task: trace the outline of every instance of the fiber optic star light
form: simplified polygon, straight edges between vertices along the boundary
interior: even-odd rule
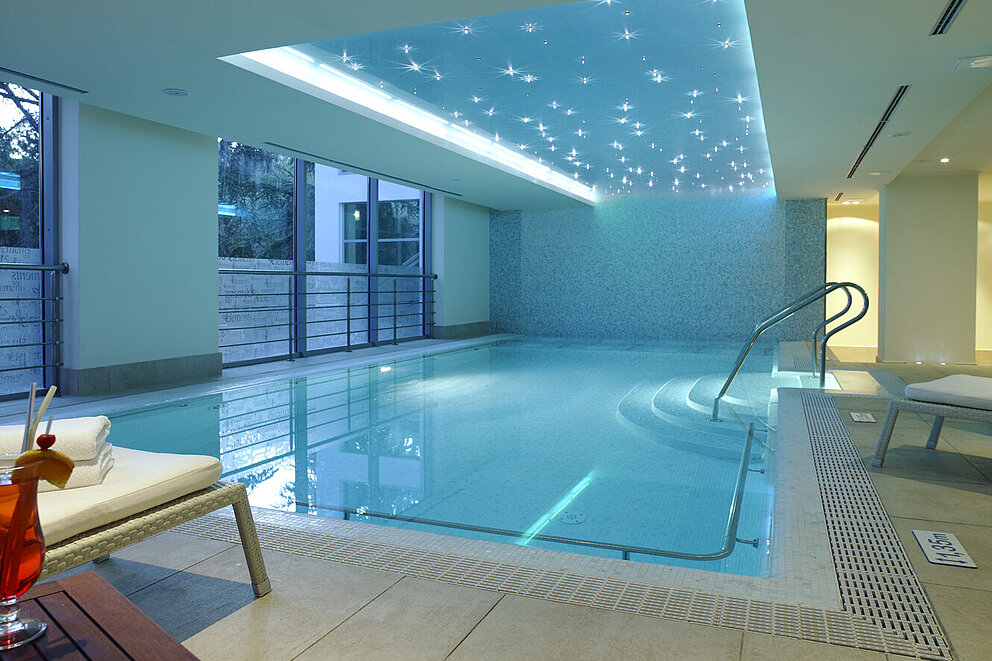
[[[587,0],[548,7],[240,54],[224,59],[289,85],[316,87],[331,101],[479,160],[591,203],[598,195],[639,194],[678,194],[737,195],[749,191],[775,192],[743,0],[708,2],[691,0]],[[669,187],[654,185],[667,177]]]

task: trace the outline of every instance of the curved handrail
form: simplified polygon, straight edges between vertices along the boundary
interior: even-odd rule
[[[864,317],[868,307],[868,296],[859,285],[851,282],[832,282],[821,285],[811,290],[756,326],[753,334],[740,353],[737,361],[721,390],[714,400],[712,420],[719,421],[719,402],[726,393],[758,338],[764,331],[832,292],[838,289],[855,288],[862,296],[864,304],[861,312],[856,317],[826,334],[821,349],[821,358],[825,361],[826,343],[829,338],[839,330],[847,327]],[[825,381],[825,370],[821,370],[821,388]]]
[[[861,312],[853,318],[834,328],[825,334],[822,340],[820,349],[821,353],[820,358],[820,378],[819,383],[821,389],[825,384],[825,372],[826,350],[828,341],[833,335],[857,322],[865,316],[869,308],[869,299],[867,294],[864,289],[855,283],[843,283],[853,288],[861,295],[863,303]]]
[[[671,550],[657,549],[540,534],[527,535],[528,539],[622,552],[624,560],[629,560],[630,554],[642,554],[688,560],[710,561],[725,558],[733,553],[738,542],[757,547],[758,539],[750,540],[737,538],[737,531],[740,520],[740,513],[754,433],[754,422],[748,425],[742,456],[738,468],[734,490],[724,529],[724,542],[720,549],[707,553],[689,553]],[[518,531],[394,514],[374,512],[369,510],[299,501],[294,501],[299,505],[342,513],[346,521],[352,515],[364,516],[396,521],[422,524],[510,537],[520,538],[523,534]]]
[[[820,331],[825,329],[828,324],[845,315],[850,310],[853,300],[849,289],[845,287],[842,291],[846,294],[847,302],[844,308],[838,313],[825,320],[814,329],[811,340],[811,353],[813,369],[813,376],[817,375],[817,337]]]

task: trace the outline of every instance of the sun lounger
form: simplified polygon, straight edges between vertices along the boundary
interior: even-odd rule
[[[934,381],[907,385],[905,392],[907,400],[894,400],[889,404],[871,465],[877,467],[882,466],[897,416],[900,411],[911,411],[935,416],[926,445],[930,450],[936,447],[944,419],[948,417],[981,422],[992,422],[992,378],[963,375],[952,375]]]
[[[47,548],[42,578],[50,577],[90,561],[102,558],[115,551],[225,506],[232,505],[239,530],[253,588],[257,597],[270,592],[270,583],[266,573],[244,484],[220,482],[221,464],[215,457],[154,453],[116,447],[113,451],[116,462],[102,484],[38,494],[39,515]]]

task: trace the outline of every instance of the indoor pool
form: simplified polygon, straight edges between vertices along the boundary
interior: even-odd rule
[[[225,479],[245,483],[253,505],[538,547],[752,575],[767,575],[772,531],[772,467],[769,463],[768,403],[774,386],[771,351],[755,351],[729,394],[720,423],[707,420],[712,397],[733,364],[737,347],[720,345],[601,343],[516,339],[264,383],[112,415],[114,444],[150,450],[210,454],[221,458]]]

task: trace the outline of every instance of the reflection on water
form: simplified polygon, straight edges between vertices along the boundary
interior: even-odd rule
[[[220,413],[220,453],[225,478],[246,484],[252,504],[278,509],[331,514],[340,510],[400,514],[421,501],[427,494],[425,426],[429,424],[430,408],[422,361],[408,361],[385,373],[376,369],[353,370],[329,377],[295,379],[259,393],[239,391],[225,397]]]
[[[655,438],[621,420],[617,406],[635,385],[724,370],[735,348],[689,351],[680,344],[665,350],[621,349],[601,345],[551,346],[541,341],[514,341],[400,361],[334,372],[266,383],[113,416],[114,443],[143,449],[218,455],[226,479],[245,483],[252,505],[339,518],[351,518],[451,533],[452,529],[425,526],[424,521],[456,527],[459,535],[576,551],[539,539],[545,536],[684,553],[712,554],[722,548],[746,434],[715,435],[712,425],[690,411],[690,427],[658,421]],[[765,571],[772,491],[764,473],[749,472],[738,536],[762,539],[762,552],[748,546],[704,567],[755,575]],[[764,465],[764,443],[757,442],[747,460],[754,469]],[[662,559],[641,554],[636,558],[695,567],[699,562]],[[487,536],[479,528],[512,532],[516,537]],[[619,558],[616,549],[582,551]],[[710,443],[721,452],[701,451]]]

